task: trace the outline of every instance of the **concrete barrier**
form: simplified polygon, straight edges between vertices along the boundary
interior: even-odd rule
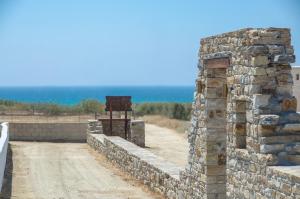
[[[10,140],[15,141],[57,141],[80,142],[86,142],[87,123],[27,123],[23,123],[17,122],[19,123],[10,123],[9,127],[10,135],[9,133]]]
[[[8,123],[2,123],[1,125],[1,129],[0,146],[0,190],[1,192],[2,188],[4,174],[6,162],[7,151],[9,138],[8,133]]]

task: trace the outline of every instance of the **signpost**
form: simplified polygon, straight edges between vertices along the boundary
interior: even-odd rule
[[[106,96],[106,106],[105,111],[109,111],[110,113],[110,132],[112,136],[112,120],[113,120],[112,116],[112,112],[115,111],[124,111],[125,113],[125,139],[127,139],[128,135],[127,128],[128,126],[127,111],[132,111],[132,109],[131,96]]]

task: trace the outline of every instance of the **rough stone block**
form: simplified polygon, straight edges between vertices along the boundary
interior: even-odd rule
[[[238,113],[246,113],[246,107],[247,103],[246,105],[247,102],[243,100],[236,100],[236,102],[235,107],[237,108],[234,110]]]
[[[287,158],[288,161],[294,164],[299,165],[300,165],[300,155],[288,155]]]
[[[256,76],[259,75],[267,75],[266,69],[262,67],[252,67],[250,73],[248,74]]]
[[[292,152],[292,151],[296,152],[297,150],[297,146],[294,144],[292,144],[293,142],[300,141],[300,135],[290,135],[280,136],[276,135],[278,136],[261,137],[260,139],[260,143],[263,144],[287,144],[287,146],[285,146],[285,150],[288,151]],[[300,148],[300,142],[299,144],[298,148]]]
[[[260,56],[252,57],[251,60],[251,66],[256,67],[263,66],[267,66],[269,63],[268,57],[267,56],[263,56],[259,55]]]
[[[296,143],[292,143],[286,146],[285,149],[288,153],[289,154],[300,154],[300,140],[299,138],[297,139],[298,138],[294,139],[294,142],[297,141]]]
[[[226,186],[225,186],[221,184],[211,184],[207,186],[207,193],[211,194],[212,193],[216,193],[214,194],[219,193],[224,193],[226,190]],[[212,196],[211,198],[213,198]]]
[[[285,124],[282,129],[283,132],[290,133],[296,133],[300,134],[300,123],[296,123],[298,124]]]
[[[227,105],[226,99],[207,99],[206,102],[206,109],[209,110],[222,110],[222,109],[226,110],[226,103]]]
[[[260,115],[259,124],[262,126],[276,126],[278,124],[279,120],[279,116],[277,115]]]
[[[251,46],[247,48],[247,53],[248,53],[253,56],[263,55],[267,55],[269,52],[269,50],[267,46],[263,45],[253,45],[255,46]]]
[[[236,114],[235,122],[239,124],[242,123],[246,123],[246,113],[236,113],[235,116]]]
[[[206,169],[206,174],[209,175],[218,175],[216,176],[221,175],[225,175],[225,170],[226,172],[225,165],[219,165],[217,166],[208,166]]]
[[[292,85],[281,85],[276,87],[276,92],[278,95],[287,96],[291,96],[293,91],[293,89]]]
[[[226,98],[227,96],[227,88],[226,84],[223,84],[223,86],[214,88],[208,88],[206,93],[206,97],[209,98]]]
[[[227,84],[230,85],[234,84],[235,79],[234,76],[229,76],[231,77],[227,77]]]
[[[234,124],[234,128],[233,131],[234,129],[234,134],[237,136],[246,136],[246,124],[241,123],[239,124]]]
[[[275,154],[279,152],[284,151],[285,147],[285,145],[283,144],[274,144],[270,145],[264,144],[260,146],[260,152],[264,154]]]
[[[280,55],[276,55],[272,58],[270,62],[273,63],[279,64],[294,63],[295,61],[295,55],[282,54]]]
[[[215,59],[210,59],[204,60],[204,65],[208,68],[228,68],[229,64],[230,66],[229,58],[217,58]]]
[[[245,94],[249,95],[258,94],[264,94],[260,92],[262,92],[261,85],[246,85],[244,89],[245,89]]]
[[[280,121],[280,124],[293,123],[300,123],[300,114],[298,113],[289,112],[285,113],[281,113],[280,119],[279,123]]]
[[[275,131],[275,128],[277,127],[273,126],[269,126],[257,125],[257,129],[259,137],[260,136],[270,136],[274,135]]]
[[[271,97],[271,95],[259,94],[254,94],[253,97],[253,107],[257,108],[267,106],[269,103],[269,101]]]
[[[274,55],[284,54],[285,52],[285,47],[281,45],[266,45],[267,49],[268,47],[269,54]]]
[[[208,89],[210,87],[219,87],[223,88],[223,86],[226,82],[226,79],[224,78],[207,78],[207,85]]]
[[[235,147],[236,147],[241,149],[246,148],[246,136],[236,136],[234,141]]]
[[[294,96],[293,98],[286,98],[282,100],[281,105],[282,111],[291,111],[296,112],[297,108],[297,100]]]

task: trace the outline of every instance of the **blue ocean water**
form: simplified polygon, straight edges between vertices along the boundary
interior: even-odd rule
[[[85,99],[97,99],[104,103],[105,99],[105,96],[109,95],[113,96],[120,95],[128,95],[132,96],[132,100],[134,103],[149,102],[192,102],[193,97],[194,87],[192,86],[100,86],[102,87],[93,86],[89,87],[87,86],[85,87],[0,87],[0,99],[14,100],[20,102],[49,103],[55,103],[65,105],[72,105],[76,104]]]

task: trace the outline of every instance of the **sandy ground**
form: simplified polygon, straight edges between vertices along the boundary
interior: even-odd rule
[[[178,165],[183,167],[187,165],[188,152],[189,148],[188,147],[188,141],[186,135],[184,134],[179,133],[174,130],[157,126],[155,125],[150,124],[146,124],[146,129],[145,137],[146,145],[147,149],[151,151],[155,154],[162,157],[166,160],[174,163]]]
[[[69,143],[15,142],[11,142],[12,160],[12,179],[6,181],[4,188],[4,192],[1,198],[36,199],[76,199],[80,198],[89,199],[126,199],[124,198],[137,199],[157,198],[159,197],[148,192],[145,188],[129,179],[125,179],[120,172],[114,171],[113,167],[106,161],[104,157],[89,148],[87,144]]]
[[[172,129],[179,133],[183,134],[186,133],[186,132],[190,126],[190,121],[187,121],[175,119],[171,119],[164,116],[158,115],[146,115],[137,119],[141,119],[145,121],[145,123],[153,124],[162,127]]]

